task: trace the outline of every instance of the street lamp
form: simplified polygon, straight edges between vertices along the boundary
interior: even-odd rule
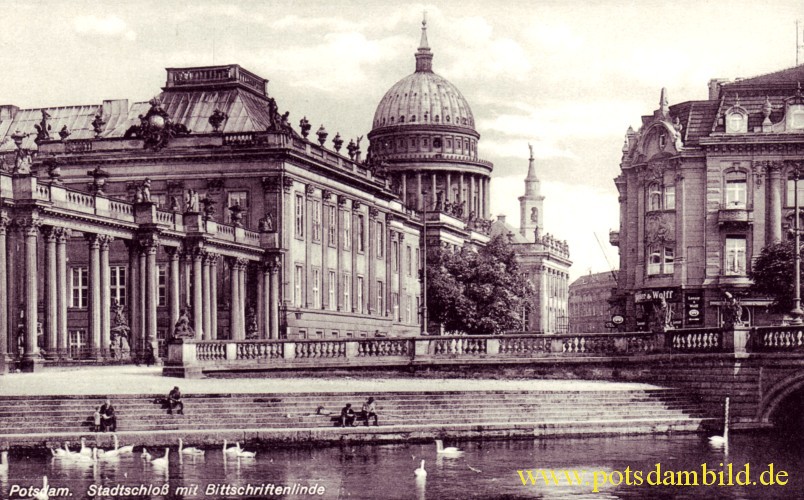
[[[799,165],[796,164],[793,171],[794,189],[794,226],[793,230],[794,238],[794,291],[793,308],[790,313],[792,317],[791,323],[796,324],[801,324],[804,313],[801,308],[801,295],[800,272],[801,261],[800,250],[800,234],[801,230],[800,225],[799,211],[798,184],[800,172]]]

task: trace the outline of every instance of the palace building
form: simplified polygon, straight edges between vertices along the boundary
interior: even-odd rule
[[[804,159],[804,99],[799,81],[804,80],[804,66],[799,66],[748,79],[710,80],[707,99],[670,105],[664,88],[661,93],[658,109],[643,118],[639,131],[628,130],[622,156],[621,173],[615,180],[620,200],[620,227],[610,235],[611,243],[620,249],[619,287],[613,300],[625,318],[627,329],[649,329],[658,301],[664,299],[670,310],[672,324],[677,327],[718,326],[722,321],[721,310],[726,292],[741,298],[744,324],[765,325],[775,320],[768,312],[769,299],[751,295],[749,273],[753,261],[766,245],[781,241],[787,229],[792,227],[795,167]],[[804,182],[798,189],[804,193]]]

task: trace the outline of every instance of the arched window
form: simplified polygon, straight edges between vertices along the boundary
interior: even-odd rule
[[[404,123],[405,121],[405,116],[403,115],[401,115],[399,121],[400,123]]]
[[[725,202],[728,207],[745,207],[747,200],[747,177],[745,172],[739,171],[733,171],[726,174],[726,188],[725,192],[726,196]]]
[[[394,122],[394,117],[390,117],[390,124],[393,124]]]
[[[413,122],[417,121],[416,120],[416,115],[411,115],[410,121]]]
[[[441,148],[442,146],[442,140],[439,138],[434,138],[433,141],[433,147],[436,148]]]
[[[445,120],[448,124],[450,121],[450,116],[448,115],[446,115]]]
[[[662,194],[661,190],[661,186],[657,183],[652,183],[648,186],[647,193],[647,199],[648,211],[661,210]]]
[[[440,122],[439,117],[439,115],[435,115],[434,120],[435,123],[439,123]]]

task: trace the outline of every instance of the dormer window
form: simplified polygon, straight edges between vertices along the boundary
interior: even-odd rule
[[[748,129],[748,113],[738,102],[726,111],[725,116],[725,129],[727,133],[747,133]]]

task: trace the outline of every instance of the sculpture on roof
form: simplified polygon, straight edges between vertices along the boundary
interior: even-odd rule
[[[103,126],[107,123],[103,119],[101,114],[98,113],[92,123],[94,134],[95,132],[95,138],[99,138],[103,130]]]
[[[65,140],[71,133],[68,129],[67,125],[64,125],[60,131],[59,132],[59,136],[61,140]]]
[[[199,197],[198,192],[193,189],[189,189],[186,194],[185,199],[186,213],[198,213],[199,209]]]
[[[186,135],[191,132],[185,125],[174,123],[157,98],[153,98],[149,103],[151,106],[145,116],[139,114],[140,124],[129,127],[124,134],[124,138],[129,139],[136,138],[143,139],[145,148],[149,148],[155,150],[159,150],[166,146],[176,135]]]
[[[302,135],[306,140],[308,136],[312,126],[305,116],[300,120],[299,125]]]
[[[43,141],[51,140],[50,134],[51,126],[49,122],[51,116],[45,109],[41,109],[42,118],[39,124],[35,124],[34,127],[37,132],[36,134],[35,143],[38,144]]]
[[[216,213],[215,201],[208,196],[206,196],[199,202],[204,206],[203,211],[205,220],[213,220]]]
[[[271,214],[267,211],[262,219],[259,220],[259,228],[260,232],[274,232],[273,225],[273,220]]]
[[[220,132],[220,128],[223,122],[228,119],[228,115],[224,112],[216,108],[213,112],[208,119],[208,121],[212,126],[215,133]]]
[[[743,326],[742,317],[742,313],[743,311],[739,299],[729,292],[725,292],[725,299],[723,307],[723,325],[727,328],[732,328],[736,326]]]
[[[140,187],[142,196],[144,202],[151,202],[151,196],[150,189],[151,181],[147,176],[142,183]]]

